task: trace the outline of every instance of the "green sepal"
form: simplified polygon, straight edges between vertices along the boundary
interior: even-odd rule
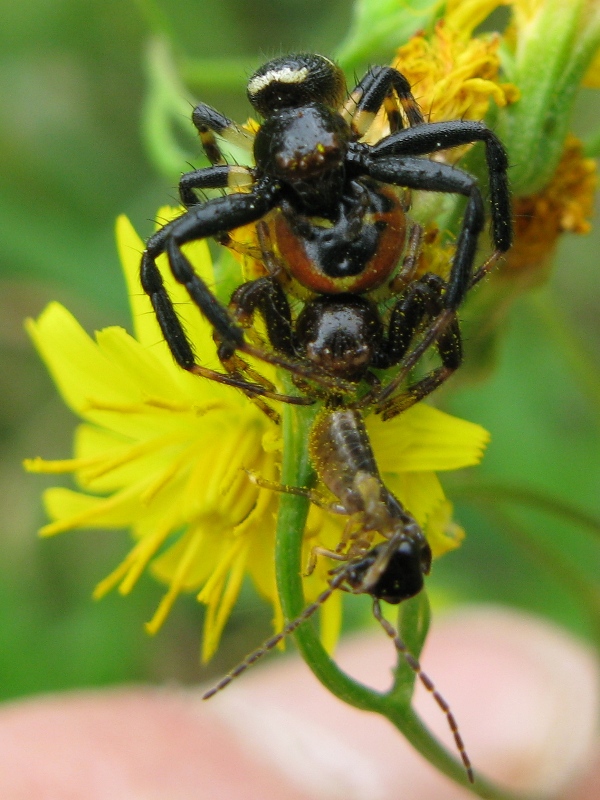
[[[520,100],[500,111],[497,132],[509,152],[511,188],[516,196],[529,195],[541,190],[550,180],[556,169],[563,151],[564,141],[570,126],[575,99],[583,78],[600,45],[600,9],[588,0],[547,0],[540,7],[536,17],[519,29],[518,50],[507,56],[507,49],[501,51],[503,68],[508,80],[517,85],[520,91]]]

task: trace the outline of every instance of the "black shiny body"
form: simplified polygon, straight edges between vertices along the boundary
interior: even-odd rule
[[[294,323],[287,296],[276,279],[267,277],[243,284],[233,294],[231,306],[240,324],[250,324],[254,313],[260,311],[265,321],[269,340],[276,350],[297,363],[311,365],[313,376],[324,375],[336,381],[358,385],[364,379],[377,389],[377,379],[371,369],[387,369],[400,363],[408,350],[415,333],[425,320],[434,318],[442,309],[441,293],[444,283],[441,277],[429,274],[419,281],[411,283],[394,306],[385,327],[375,303],[367,297],[355,294],[321,295],[306,303]],[[387,418],[399,413],[431,392],[460,365],[462,358],[461,338],[458,323],[454,318],[435,342],[443,364],[377,410]],[[232,354],[225,343],[218,351],[224,364]],[[368,393],[364,398],[354,403],[345,401],[346,406],[359,407],[371,401]],[[326,396],[331,397],[340,394],[336,385],[327,387]],[[299,386],[304,387],[304,375],[294,378]]]
[[[344,192],[346,151],[350,142],[350,130],[340,114],[319,103],[310,103],[297,108],[284,108],[266,119],[256,135],[254,146],[257,179],[265,178],[278,180],[292,188],[286,199],[293,204],[297,213],[336,218],[339,199]]]
[[[179,185],[185,213],[149,238],[141,263],[141,280],[175,360],[185,369],[244,390],[247,394],[298,403],[309,399],[278,395],[255,375],[247,378],[241,352],[288,369],[300,383],[310,380],[330,392],[346,395],[364,378],[372,385],[365,402],[389,418],[437,387],[460,363],[460,334],[454,315],[472,284],[484,273],[473,268],[479,236],[485,225],[484,205],[476,180],[464,171],[421,156],[479,140],[485,144],[489,178],[492,237],[496,256],[509,248],[512,236],[506,153],[496,136],[481,122],[461,120],[426,124],[404,76],[389,67],[372,67],[348,97],[342,72],[332,61],[314,54],[296,54],[272,60],[255,72],[248,84],[248,98],[264,119],[254,135],[202,103],[194,109],[193,120],[212,166],[185,174]],[[398,295],[395,273],[407,241],[406,211],[410,190],[463,194],[467,202],[448,281],[429,274],[401,283]],[[276,264],[268,277],[256,280],[259,285],[234,296],[231,311],[221,304],[194,270],[181,248],[186,242],[211,236],[225,242],[230,231],[249,224],[264,227],[261,260]],[[385,329],[382,336],[367,345],[372,355],[365,369],[359,369],[364,341],[355,329],[346,330],[338,311],[335,326],[336,352],[343,337],[360,344],[360,353],[347,347],[348,367],[342,370],[339,359],[303,339],[299,332],[320,326],[292,320],[288,297],[291,292],[308,304],[323,296],[336,296],[350,306],[353,297],[387,289],[392,304],[385,319],[373,325],[371,311],[364,311],[363,330]],[[165,288],[155,259],[166,252],[172,273],[214,328],[226,374],[199,365]],[[443,366],[398,399],[394,393],[414,362],[431,343],[437,343]],[[425,342],[387,387],[376,388],[367,367],[390,367],[409,357],[405,355],[418,328],[430,324]],[[228,165],[222,155],[215,135],[254,150],[255,168]],[[256,347],[243,334],[255,309],[264,316],[270,336],[269,347]],[[390,133],[372,146],[362,141],[381,106],[386,112]],[[201,202],[195,191],[209,189],[230,189],[227,195]],[[320,330],[332,329],[332,308],[322,303]],[[276,297],[275,306],[262,300]]]
[[[285,203],[269,219],[269,230],[283,269],[294,278],[303,289],[318,294],[339,294],[343,293],[364,294],[384,285],[401,260],[406,245],[406,216],[402,198],[395,192],[368,178],[358,178],[347,183],[338,197],[335,213],[329,218],[303,215],[289,203]]]
[[[345,581],[354,593],[367,593],[375,599],[383,600],[391,604],[397,604],[418,594],[423,588],[424,569],[420,553],[416,553],[414,543],[408,539],[392,541],[385,542],[375,546],[363,556],[353,559],[344,569]]]

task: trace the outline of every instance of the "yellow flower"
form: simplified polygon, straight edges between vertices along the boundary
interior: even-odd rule
[[[417,34],[405,45],[398,49],[392,65],[407,77],[429,122],[459,119],[481,120],[485,118],[492,99],[498,107],[503,107],[519,99],[518,87],[500,80],[500,58],[498,53],[501,42],[500,35],[471,38],[467,38],[464,30],[457,29],[446,21],[442,20],[436,25],[432,35]],[[459,150],[458,154],[453,152],[453,160],[457,160],[464,151]]]
[[[519,99],[519,91],[515,85],[500,80],[500,58],[498,53],[501,42],[500,35],[469,38],[463,30],[448,23],[446,18],[436,24],[431,34],[419,33],[411,37],[406,44],[398,48],[391,65],[398,70],[408,79],[416,98],[428,122],[437,122],[460,119],[483,120],[486,116],[492,100],[499,109]],[[386,114],[382,110],[368,132],[367,141],[374,143],[389,133]],[[436,154],[436,158],[452,164],[460,160],[473,145],[466,145]]]
[[[44,537],[79,528],[130,528],[135,542],[125,560],[95,588],[96,598],[115,587],[127,595],[146,567],[169,587],[147,628],[152,634],[159,629],[180,591],[196,591],[198,600],[207,606],[202,652],[204,661],[213,655],[246,573],[274,609],[274,627],[279,630],[283,622],[274,576],[274,540],[278,495],[251,482],[248,471],[275,482],[279,477],[281,442],[279,426],[239,391],[190,374],[176,366],[161,335],[148,299],[139,286],[139,257],[144,246],[126,218],[117,223],[118,245],[129,289],[135,337],[118,327],[104,329],[92,340],[64,307],[52,302],[36,321],[28,320],[28,330],[68,406],[83,420],[75,432],[74,458],[62,461],[27,460],[26,467],[33,472],[72,473],[80,489],[52,488],[45,493],[45,505],[52,521],[40,531]],[[385,481],[424,527],[436,556],[459,545],[463,531],[450,522],[451,510],[434,471],[458,468],[478,463],[489,435],[481,428],[421,404],[391,422],[368,419],[368,428]],[[202,364],[218,367],[211,329],[162,263],[164,280]],[[313,508],[306,528],[306,557],[316,542],[330,548],[340,541],[344,520]],[[330,600],[322,616],[322,637],[330,648],[338,636],[341,614],[340,598]],[[215,283],[206,242],[196,242],[185,248],[197,271],[211,285]],[[309,600],[323,590],[330,565],[323,560],[304,586]],[[264,365],[261,372],[276,384],[276,375]]]

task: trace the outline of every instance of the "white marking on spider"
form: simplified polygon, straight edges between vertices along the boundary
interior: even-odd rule
[[[309,74],[309,69],[306,67],[299,69],[293,69],[289,67],[284,67],[277,70],[268,70],[265,74],[253,77],[248,86],[248,90],[251,95],[257,94],[272,83],[277,82],[287,84],[299,84],[305,81]]]

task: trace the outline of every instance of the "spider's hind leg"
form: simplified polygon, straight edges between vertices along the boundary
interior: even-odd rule
[[[444,296],[448,286],[440,276],[429,273],[410,285],[393,309],[390,321],[385,357],[387,366],[398,364],[404,358],[416,333],[423,324],[437,318],[444,308]],[[375,400],[377,411],[385,420],[395,416],[426,397],[445,382],[462,363],[462,346],[460,328],[455,316],[441,332],[435,342],[442,364],[411,385],[399,394],[395,393],[397,385],[395,379],[383,389],[369,394],[369,400]],[[388,395],[388,386],[394,387]]]

